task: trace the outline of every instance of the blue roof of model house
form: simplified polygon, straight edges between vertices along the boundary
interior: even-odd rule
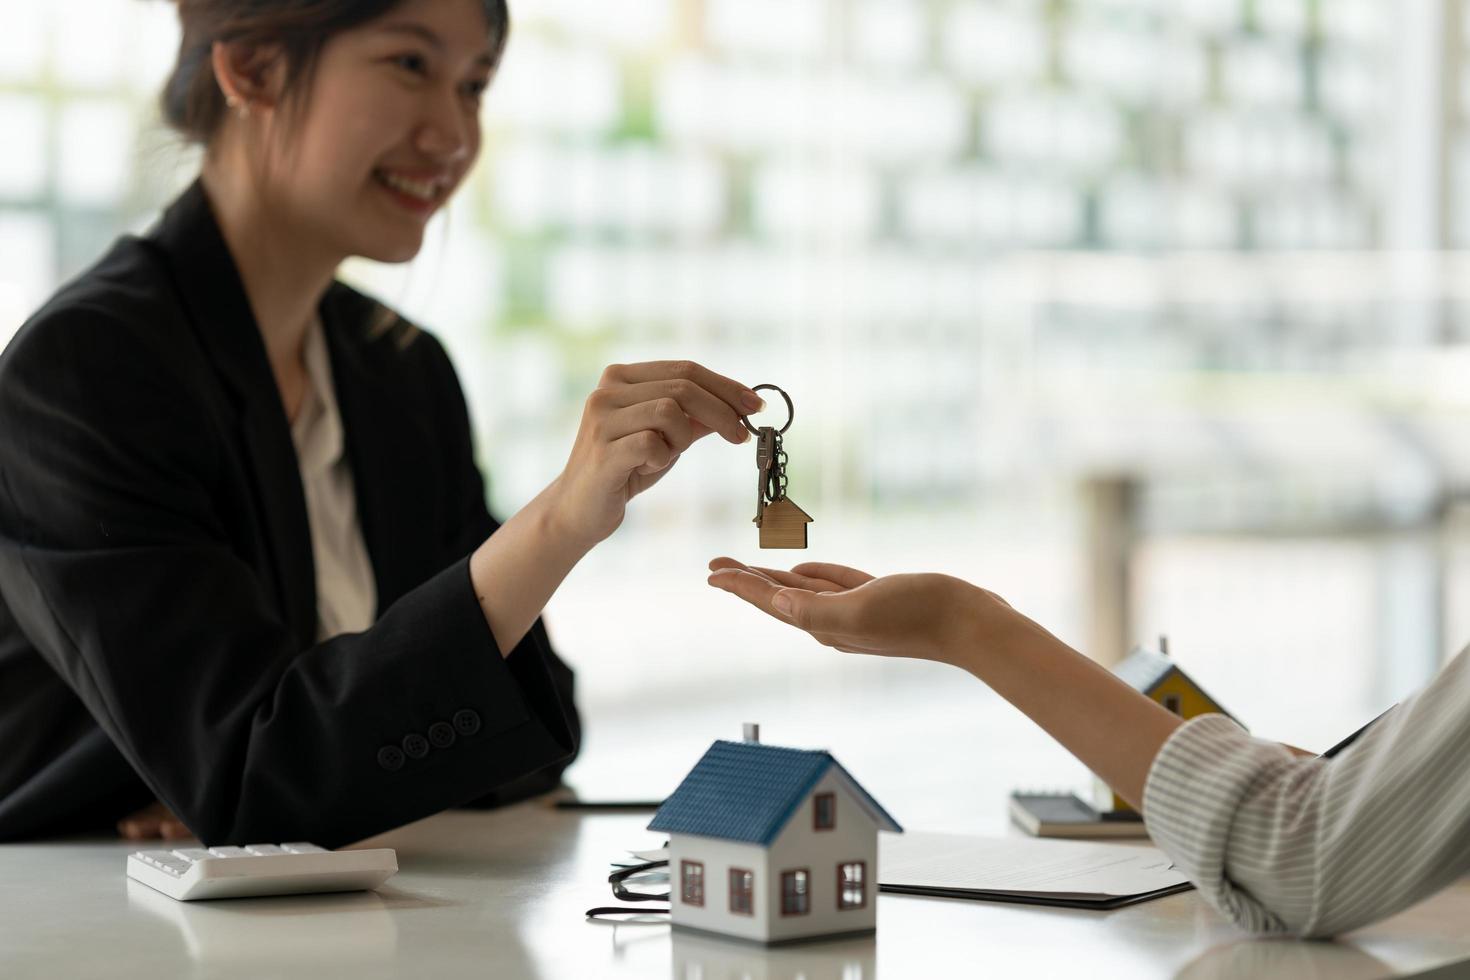
[[[901,832],[901,827],[826,750],[802,750],[750,742],[716,741],[660,808],[647,829],[670,833],[684,833],[769,846],[824,775],[834,767],[844,784],[882,830]]]

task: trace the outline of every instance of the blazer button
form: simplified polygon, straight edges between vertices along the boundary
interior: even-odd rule
[[[478,713],[471,709],[466,708],[456,712],[452,719],[454,728],[460,735],[471,736],[477,733],[481,727],[481,719]]]
[[[382,768],[388,771],[396,771],[402,768],[405,763],[405,757],[403,751],[396,746],[389,745],[381,748],[377,755],[377,761]]]
[[[455,729],[449,724],[441,721],[435,723],[428,728],[428,739],[436,748],[443,749],[449,747],[456,741]]]
[[[411,733],[402,739],[402,749],[410,758],[423,759],[429,752],[429,743],[421,734]]]

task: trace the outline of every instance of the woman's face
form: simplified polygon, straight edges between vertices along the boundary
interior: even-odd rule
[[[318,237],[325,248],[387,262],[407,261],[419,252],[426,223],[456,189],[475,160],[480,146],[479,102],[493,71],[493,47],[480,0],[405,0],[382,17],[331,38],[322,48],[311,90],[270,168],[270,183],[300,231]]]

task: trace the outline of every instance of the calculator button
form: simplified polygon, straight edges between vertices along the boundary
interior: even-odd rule
[[[172,851],[154,851],[138,852],[138,856],[147,864],[175,875],[181,875],[187,872],[191,866],[191,862],[177,856]]]
[[[208,854],[213,857],[222,858],[228,858],[248,856],[247,852],[243,848],[236,846],[218,846],[208,848]]]
[[[402,768],[405,763],[405,755],[398,746],[382,746],[377,755],[377,761],[382,768],[389,771],[396,771]]]
[[[437,748],[442,749],[451,746],[456,740],[456,734],[454,728],[447,723],[441,721],[435,723],[428,728],[428,740]]]
[[[246,845],[244,849],[251,855],[258,856],[265,856],[286,853],[280,846],[272,844],[255,844],[253,845]]]
[[[466,708],[456,712],[452,719],[454,727],[459,734],[466,736],[471,736],[477,733],[481,727],[481,719],[479,714],[473,710]]]
[[[403,751],[410,757],[416,759],[422,759],[429,753],[430,747],[427,739],[416,733],[411,733],[402,740]]]
[[[320,853],[326,853],[326,850],[317,845],[307,842],[283,842],[280,846],[285,852],[295,854]]]
[[[189,848],[185,849],[175,849],[172,853],[178,857],[190,862],[193,862],[211,857],[210,853],[205,849],[201,848]]]

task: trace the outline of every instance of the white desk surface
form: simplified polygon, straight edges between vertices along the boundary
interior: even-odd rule
[[[1361,978],[1413,974],[1470,956],[1470,879],[1399,916],[1331,944],[1248,940],[1189,893],[1107,913],[882,895],[876,937],[771,949],[671,932],[666,924],[587,922],[584,909],[614,903],[605,879],[611,862],[628,848],[657,845],[660,839],[644,830],[648,814],[584,814],[554,810],[539,800],[496,812],[450,811],[363,843],[397,848],[401,872],[377,892],[180,904],[124,877],[125,855],[135,847],[114,839],[0,846],[0,977],[278,978],[385,977],[607,978],[632,977],[868,980],[922,976]]]

